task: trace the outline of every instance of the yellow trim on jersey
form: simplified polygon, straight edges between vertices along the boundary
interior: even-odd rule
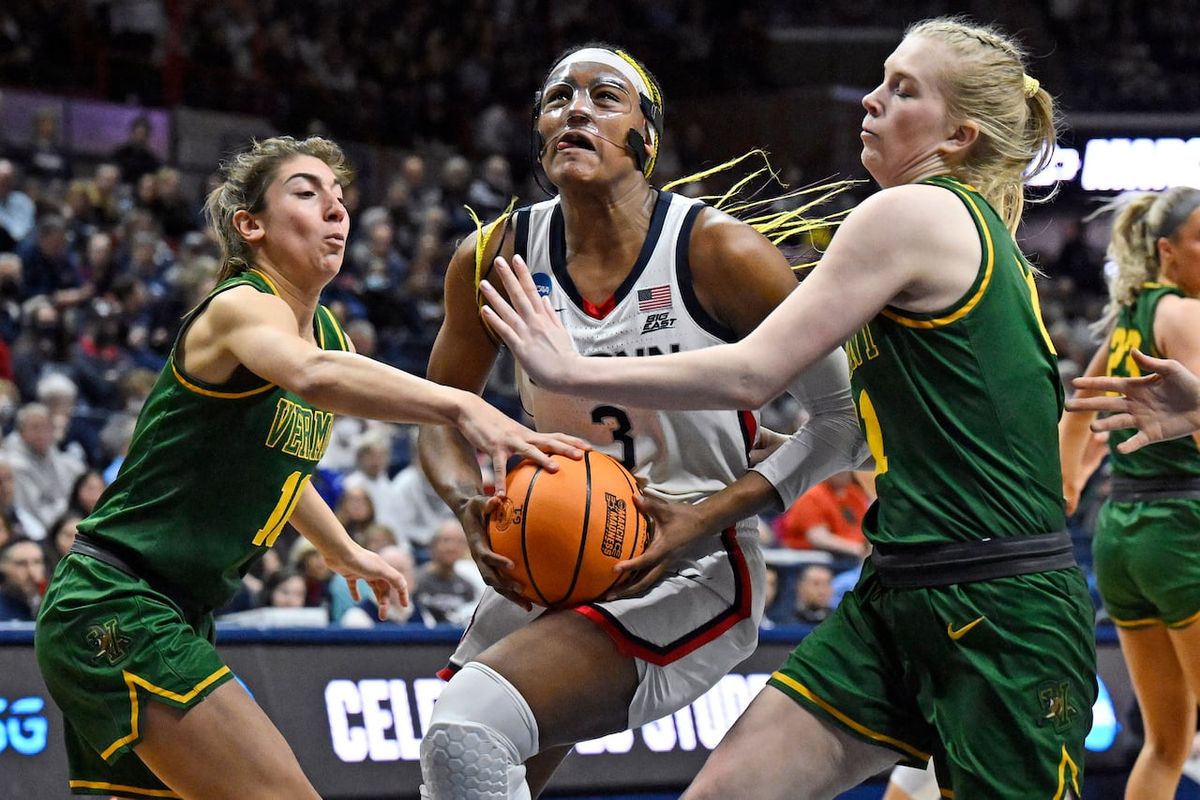
[[[970,299],[956,310],[944,316],[931,319],[916,319],[885,307],[880,313],[884,316],[901,325],[912,328],[930,329],[944,326],[954,322],[966,315],[980,302],[990,283],[994,267],[994,244],[985,218],[972,196],[953,187],[945,187],[953,191],[964,200],[975,217],[982,232],[985,243],[985,271],[983,279],[978,289]]]
[[[330,325],[337,337],[339,345],[342,351],[348,351],[349,349],[344,332],[340,324],[332,314],[332,313],[325,305],[318,305],[319,310],[324,312]],[[324,333],[322,328],[319,325],[318,328],[321,332],[322,339],[321,346],[325,350]]]
[[[190,703],[198,694],[217,680],[231,672],[228,666],[223,666],[207,677],[185,694],[175,693],[157,686],[144,679],[125,670],[122,673],[129,692],[131,706],[130,717],[130,734],[115,741],[100,754],[105,760],[120,748],[139,738],[139,711],[140,707],[137,693],[138,687],[179,704]]]
[[[173,798],[180,798],[181,796],[168,789],[148,789],[119,784],[97,781],[69,780],[70,789],[97,789],[104,790],[109,793],[134,793],[150,797]]]
[[[818,697],[804,685],[784,673],[776,671],[771,677],[789,687],[848,727],[862,735],[893,748],[902,750],[917,759],[926,762],[930,759],[931,755],[922,751],[915,747],[888,735],[874,731],[857,722],[822,699]]]
[[[939,792],[940,796],[953,799],[956,796],[953,790],[939,787]]]
[[[262,278],[267,283],[268,287],[273,294],[277,296],[281,296],[275,284],[270,277],[260,270],[253,268],[251,268],[246,271],[252,272]]]
[[[171,366],[174,376],[183,387],[193,392],[204,396],[222,399],[239,399],[268,391],[276,387],[274,383],[268,383],[261,387],[241,392],[224,392],[206,389],[192,383],[182,375],[175,363],[172,361]]]
[[[1066,777],[1066,771],[1068,767],[1071,773],[1070,784],[1075,796],[1079,796],[1081,792],[1078,781],[1079,773],[1079,767],[1071,758],[1064,744],[1062,747],[1062,758],[1058,767],[1058,789],[1051,800],[1063,800],[1067,788]]]

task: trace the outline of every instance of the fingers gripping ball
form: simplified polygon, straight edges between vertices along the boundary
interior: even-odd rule
[[[568,607],[603,597],[620,578],[612,569],[617,562],[640,555],[648,545],[649,519],[634,506],[633,498],[638,494],[634,477],[616,460],[599,452],[587,452],[579,461],[555,455],[559,470],[552,473],[527,460],[508,473],[506,498],[487,521],[491,549],[514,562],[512,576],[525,587],[523,596],[534,604],[549,607]]]

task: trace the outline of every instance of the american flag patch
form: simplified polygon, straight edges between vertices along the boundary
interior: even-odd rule
[[[655,311],[670,308],[672,304],[671,291],[669,284],[637,290],[638,309],[639,313]]]

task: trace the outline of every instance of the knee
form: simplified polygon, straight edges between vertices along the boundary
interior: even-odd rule
[[[1158,736],[1148,733],[1142,749],[1154,760],[1169,766],[1174,769],[1181,770],[1191,752],[1193,738],[1191,735],[1185,736]]]
[[[721,800],[739,795],[734,766],[721,750],[717,748],[709,757],[700,771],[679,800]],[[746,788],[744,781],[739,791],[744,792]]]
[[[452,679],[435,705],[429,726],[420,748],[421,767],[427,793],[436,800],[449,797],[502,798],[528,796],[522,763],[538,751],[537,726],[532,714],[522,697],[504,677],[483,665],[470,663]]]

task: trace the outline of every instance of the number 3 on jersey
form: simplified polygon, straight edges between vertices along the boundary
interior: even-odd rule
[[[634,443],[631,433],[631,422],[626,412],[620,408],[608,405],[603,405],[592,409],[591,420],[594,424],[606,426],[610,429],[614,442],[619,442],[622,446],[621,463],[630,471],[634,470],[636,466]]]
[[[880,424],[872,402],[867,392],[863,390],[859,395],[857,401],[858,412],[862,421],[868,446],[876,465],[875,476],[885,474],[888,468],[887,457],[884,450],[883,436]]]

